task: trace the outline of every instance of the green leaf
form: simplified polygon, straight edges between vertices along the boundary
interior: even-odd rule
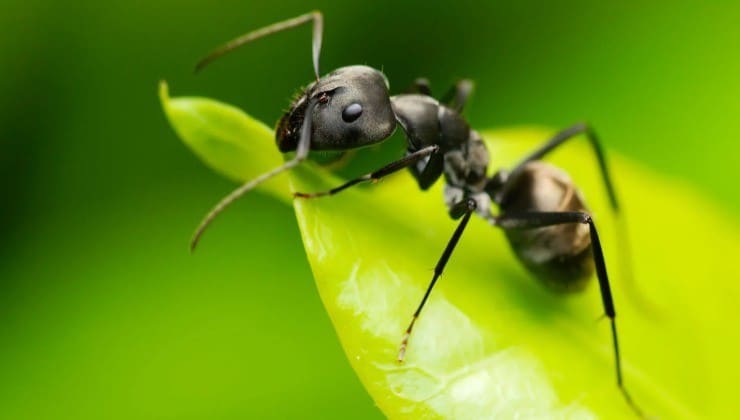
[[[382,411],[392,417],[514,418],[635,418],[616,387],[608,323],[597,320],[603,311],[595,280],[583,294],[559,295],[549,292],[522,268],[509,249],[502,232],[474,218],[414,329],[404,365],[394,362],[403,333],[431,277],[433,267],[457,223],[447,217],[438,184],[428,192],[420,192],[411,177],[403,173],[373,185],[357,187],[330,198],[292,201],[319,292],[352,366]],[[688,185],[663,176],[613,153],[609,158],[628,222],[615,220],[609,209],[593,156],[585,142],[578,141],[553,153],[548,160],[568,170],[586,197],[602,235],[615,298],[626,385],[646,413],[668,419],[726,417],[735,412],[734,388],[740,375],[740,365],[735,362],[740,340],[734,308],[740,297],[737,269],[727,259],[740,251],[737,223]],[[168,98],[165,84],[160,85],[163,107],[178,135],[210,166],[236,180],[247,180],[281,163],[270,130],[233,107],[205,98]],[[527,127],[484,132],[492,158],[491,168],[508,167],[551,134],[551,130]],[[311,162],[290,173],[291,189],[312,192],[336,185],[342,180]],[[632,240],[633,281],[623,267],[617,236],[624,225]],[[275,183],[259,187],[290,204],[289,188]]]
[[[228,178],[237,181],[243,181],[277,166],[282,162],[281,156],[274,152],[275,148],[272,130],[262,123],[252,118],[236,107],[210,100],[186,97],[170,99],[167,83],[162,80],[159,87],[159,95],[164,111],[176,132],[186,145],[210,167]],[[279,178],[265,183],[259,189],[287,200],[290,196],[285,178]]]

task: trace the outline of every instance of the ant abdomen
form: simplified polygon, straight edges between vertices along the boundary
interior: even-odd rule
[[[582,290],[594,271],[589,225],[580,223],[570,223],[531,229],[506,229],[505,233],[513,251],[526,267],[541,281],[551,289],[564,292]],[[500,207],[503,214],[516,214],[536,212],[588,212],[584,201],[568,175],[560,169],[541,161],[534,161],[528,163],[515,179],[508,179],[511,186],[501,200]]]

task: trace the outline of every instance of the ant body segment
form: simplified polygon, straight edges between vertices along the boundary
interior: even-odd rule
[[[508,171],[500,168],[491,178],[487,176],[489,155],[481,136],[471,128],[461,114],[473,85],[467,80],[459,81],[441,101],[432,98],[427,80],[417,79],[413,92],[390,96],[387,78],[378,70],[362,65],[342,67],[322,77],[318,71],[323,28],[323,15],[316,11],[250,32],[222,46],[198,63],[197,72],[217,58],[250,41],[307,23],[313,23],[312,56],[316,80],[308,85],[278,122],[276,130],[276,143],[281,152],[295,152],[293,159],[239,187],[219,202],[203,219],[190,244],[193,250],[206,227],[231,203],[264,181],[296,166],[307,158],[310,150],[346,151],[382,142],[391,136],[399,125],[404,132],[407,142],[407,152],[402,158],[327,191],[309,193],[295,192],[295,198],[308,199],[336,194],[358,183],[377,180],[405,168],[409,169],[422,190],[427,190],[444,175],[444,199],[450,216],[459,222],[435,267],[433,277],[402,338],[398,354],[398,363],[403,362],[413,328],[435,284],[442,273],[474,212],[493,225],[503,230],[515,254],[528,270],[548,287],[560,291],[577,291],[583,289],[594,272],[597,276],[605,315],[609,318],[615,361],[617,385],[627,403],[638,416],[645,417],[624,386],[615,318],[616,314],[601,245],[596,227],[577,188],[565,172],[540,160],[557,147],[580,134],[585,134],[596,156],[612,210],[618,212],[619,206],[604,156],[595,132],[587,124],[577,124],[558,133]],[[496,216],[492,212],[494,205],[500,210]]]

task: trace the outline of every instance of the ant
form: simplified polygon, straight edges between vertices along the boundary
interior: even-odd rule
[[[411,93],[390,96],[388,80],[382,72],[364,65],[342,67],[322,77],[318,71],[323,28],[323,16],[318,10],[244,34],[225,44],[200,61],[196,67],[196,73],[221,56],[251,41],[308,23],[313,23],[312,55],[315,80],[303,90],[277,124],[276,141],[280,152],[296,152],[292,159],[244,184],[222,199],[202,220],[191,242],[191,251],[213,219],[234,201],[263,182],[304,162],[311,150],[346,151],[379,143],[390,137],[399,125],[406,135],[407,151],[404,157],[327,191],[309,193],[295,192],[295,198],[308,199],[333,195],[362,182],[378,180],[407,167],[422,190],[427,190],[444,174],[444,198],[450,217],[460,221],[435,266],[433,277],[402,338],[397,361],[403,362],[413,328],[433,288],[449,260],[474,212],[494,226],[503,230],[516,256],[532,274],[550,288],[562,292],[581,291],[595,270],[597,276],[605,315],[610,319],[617,385],[627,403],[639,417],[645,417],[624,386],[615,317],[616,313],[599,236],[593,220],[579,191],[565,172],[540,160],[557,147],[581,134],[585,134],[596,156],[612,210],[617,214],[619,206],[603,152],[596,134],[588,124],[579,123],[559,132],[509,170],[500,169],[491,177],[487,176],[489,155],[480,135],[471,128],[461,113],[472,90],[472,82],[460,80],[440,102],[432,97],[426,79],[416,79]],[[494,203],[501,210],[497,216],[492,213]]]

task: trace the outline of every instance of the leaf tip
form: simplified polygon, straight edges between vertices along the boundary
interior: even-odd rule
[[[166,80],[160,80],[159,85],[158,93],[159,95],[160,101],[165,109],[169,99],[169,88],[167,83]]]

